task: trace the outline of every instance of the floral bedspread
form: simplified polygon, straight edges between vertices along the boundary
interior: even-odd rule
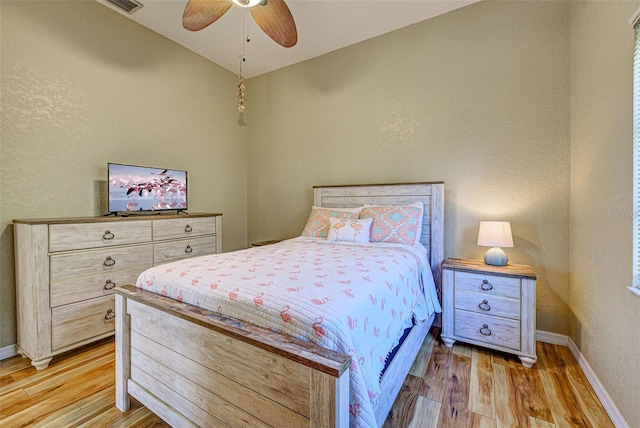
[[[396,344],[405,327],[428,318],[432,313],[441,311],[424,247],[395,244],[358,244],[328,241],[316,238],[299,237],[276,244],[228,253],[193,258],[154,267],[142,273],[137,282],[138,287],[285,334],[352,356],[350,371],[350,427],[376,427],[374,405],[379,398],[379,377],[387,356]]]

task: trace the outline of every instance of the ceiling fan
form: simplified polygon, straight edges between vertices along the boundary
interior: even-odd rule
[[[234,3],[240,6],[251,8],[251,13],[258,26],[274,41],[284,47],[293,47],[297,42],[297,30],[292,14],[283,0],[189,0],[184,12],[182,22],[184,28],[191,31],[198,31],[205,28],[219,19],[229,10]]]

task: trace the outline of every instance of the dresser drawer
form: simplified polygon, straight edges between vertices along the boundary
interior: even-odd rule
[[[476,313],[457,309],[456,308],[454,318],[454,334],[459,337],[473,340],[473,341],[485,343],[517,350],[520,348],[520,321]]]
[[[456,290],[455,299],[455,308],[466,310],[483,314],[498,316],[519,320],[521,307],[520,303],[520,299],[509,298],[496,295],[492,295],[468,292]]]
[[[496,276],[478,273],[460,272],[455,272],[455,286],[456,290],[461,290],[474,292],[478,292],[484,294],[515,298],[520,299],[521,292],[520,287],[520,278]]]
[[[110,246],[128,244],[142,243],[151,241],[151,221],[125,221],[119,222],[78,223],[72,224],[53,224],[49,226],[49,251],[52,252],[81,249],[106,247]]]
[[[140,272],[153,265],[153,253],[152,244],[145,245],[86,251],[54,255],[50,256],[50,285],[55,288],[58,284],[81,277],[102,275],[125,270],[139,269]]]
[[[153,220],[153,237],[154,241],[181,238],[191,237],[214,234],[216,233],[216,217],[204,217],[200,218],[188,218],[164,220]]]
[[[154,263],[155,265],[181,259],[215,253],[216,251],[216,236],[209,236],[200,238],[186,239],[162,243],[154,244]]]
[[[130,284],[135,285],[137,278],[142,271],[152,265],[128,270],[121,270],[88,277],[75,277],[57,282],[51,285],[51,307],[56,307],[89,299],[113,294],[113,287]]]
[[[114,296],[105,296],[81,302],[59,307],[52,310],[52,347],[54,351],[67,346],[90,339],[97,336],[113,332],[115,328]]]

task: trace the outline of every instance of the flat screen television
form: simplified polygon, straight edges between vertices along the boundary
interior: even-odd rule
[[[116,213],[175,210],[179,212],[187,210],[187,171],[112,163],[108,163],[108,209],[110,213]]]

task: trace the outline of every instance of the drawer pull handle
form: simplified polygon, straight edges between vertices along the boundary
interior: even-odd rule
[[[114,261],[109,255],[102,264],[106,267],[111,267],[115,265],[116,263],[115,259]]]
[[[489,305],[487,300],[483,300],[482,303],[478,304],[478,308],[483,311],[489,311],[491,310],[491,306]]]
[[[189,254],[192,253],[193,250],[191,246],[189,245],[187,245],[185,249],[185,253]]]
[[[106,290],[110,290],[116,287],[116,284],[109,279],[107,279],[105,283],[104,288]]]
[[[186,225],[185,230],[186,233],[188,233],[192,232],[193,229],[192,228],[190,225]]]
[[[490,291],[493,289],[493,285],[486,280],[483,280],[483,281],[480,287],[483,291]]]
[[[112,240],[116,237],[115,236],[110,230],[106,230],[103,235],[103,240]]]
[[[116,316],[112,309],[108,309],[106,314],[104,317],[104,318],[106,321],[110,321],[114,319]]]
[[[489,329],[487,324],[484,324],[482,328],[479,330],[480,334],[484,335],[485,336],[490,336],[491,334],[491,330]]]

